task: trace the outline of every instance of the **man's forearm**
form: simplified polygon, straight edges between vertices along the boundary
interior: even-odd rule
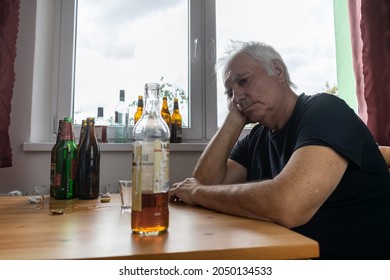
[[[239,137],[241,132],[245,125],[245,121],[243,118],[239,118],[231,112],[229,112],[221,128],[217,132],[210,142],[201,156],[193,172],[193,176],[203,184],[207,185],[210,184],[221,184],[226,174],[227,162],[230,152]]]

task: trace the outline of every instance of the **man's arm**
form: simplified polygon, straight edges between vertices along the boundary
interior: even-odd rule
[[[204,185],[219,184],[242,182],[246,180],[246,169],[240,165],[232,161],[228,160],[229,154],[240,135],[240,134],[246,123],[245,117],[237,110],[236,106],[234,106],[229,112],[223,124],[209,143],[199,159],[193,173],[193,177],[195,178]]]
[[[309,221],[338,185],[347,167],[348,162],[331,148],[320,146],[306,146],[295,151],[287,164],[280,174],[271,180],[241,184],[234,184],[224,185],[220,184],[205,186],[194,178],[187,179],[171,189],[170,195],[177,197],[186,203],[201,206],[218,211],[230,214],[275,222],[289,228],[302,225]]]

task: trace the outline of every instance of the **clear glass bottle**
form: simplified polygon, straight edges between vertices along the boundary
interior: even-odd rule
[[[143,109],[144,105],[143,100],[143,96],[141,95],[138,96],[137,109],[134,115],[134,125],[136,124],[141,117],[143,113]]]
[[[125,92],[124,90],[120,90],[119,102],[115,108],[115,133],[114,142],[117,143],[125,143],[129,142],[128,124],[129,118],[129,109],[127,105],[126,107],[125,100]]]
[[[163,100],[161,111],[162,118],[164,119],[170,129],[171,121],[171,115],[169,110],[167,96],[165,96],[164,95]]]
[[[79,199],[96,199],[99,197],[100,187],[100,150],[98,142],[96,138],[95,129],[95,122],[94,118],[87,118],[87,125],[86,129],[85,134],[79,148],[77,157],[78,175],[78,195]]]
[[[133,153],[132,174],[133,178],[132,197],[132,206],[131,225],[133,233],[144,235],[155,235],[167,231],[169,224],[168,195],[169,186],[169,146],[170,132],[166,122],[162,119],[159,108],[160,99],[159,94],[159,84],[155,83],[149,83],[145,85],[145,106],[143,114],[141,118],[136,124],[133,130]]]
[[[108,143],[107,134],[107,127],[108,127],[106,122],[104,119],[104,111],[103,107],[98,107],[97,116],[95,123],[95,128],[96,136],[98,143]]]
[[[61,140],[61,135],[64,123],[64,120],[59,120],[57,137],[56,142],[51,151],[51,157],[50,176],[50,196],[54,198],[54,193],[56,185],[57,186],[56,182],[56,178],[57,168],[61,167],[57,163],[57,150],[60,144]]]
[[[73,130],[72,118],[66,117],[64,120],[63,128],[61,132],[61,140],[59,145],[57,149],[57,162],[59,166],[58,171],[56,174],[56,185],[54,192],[54,197],[57,199],[71,199],[77,197],[77,192],[76,188],[75,183],[77,164],[77,146],[75,142]]]
[[[173,143],[181,143],[182,141],[182,117],[179,110],[178,102],[178,98],[174,98],[174,105],[173,112],[171,118],[171,135],[170,142]]]

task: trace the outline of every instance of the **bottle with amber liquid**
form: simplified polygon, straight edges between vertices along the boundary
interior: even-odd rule
[[[53,147],[51,151],[51,157],[50,176],[50,196],[54,198],[54,192],[56,185],[56,177],[57,169],[59,166],[57,163],[57,150],[60,144],[61,140],[61,134],[63,126],[64,120],[59,120],[57,137],[56,142]]]
[[[141,117],[143,113],[143,109],[144,105],[143,101],[143,97],[144,96],[140,95],[138,97],[137,109],[135,114],[134,115],[134,125],[136,124]]]
[[[168,126],[161,116],[160,109],[159,84],[155,83],[149,83],[145,85],[145,106],[143,114],[141,118],[136,124],[133,130],[133,135],[134,139],[133,146],[132,176],[132,202],[131,225],[133,233],[143,235],[157,235],[168,230],[169,222],[168,195],[169,187],[169,146],[170,132]]]
[[[72,118],[68,117],[64,119],[63,127],[61,133],[61,140],[56,152],[57,156],[57,162],[58,166],[56,174],[56,186],[54,190],[54,195],[55,199],[72,199],[76,197],[77,193],[76,189],[75,182],[77,163],[77,146],[75,142],[73,129]]]
[[[171,131],[170,142],[173,143],[181,143],[182,141],[182,117],[179,111],[178,100],[178,98],[174,98],[174,103],[173,112],[171,118]]]
[[[87,125],[84,137],[79,147],[77,158],[78,174],[78,195],[79,199],[96,199],[99,197],[100,185],[100,150],[95,131],[95,122],[94,118],[87,118]]]
[[[168,101],[166,96],[164,96],[163,99],[163,101],[161,109],[161,115],[163,119],[164,119],[167,124],[169,129],[170,129],[171,121],[171,116],[168,105]]]

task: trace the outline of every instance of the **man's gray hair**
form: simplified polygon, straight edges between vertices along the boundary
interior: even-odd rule
[[[284,68],[285,75],[285,79],[291,88],[295,88],[295,86],[290,79],[289,73],[287,68],[282,58],[278,52],[271,46],[261,42],[251,41],[247,42],[235,41],[232,40],[225,53],[223,56],[219,58],[216,67],[222,69],[223,81],[225,82],[228,75],[228,71],[229,65],[232,60],[235,56],[239,54],[244,53],[248,55],[259,62],[260,64],[270,76],[276,76],[276,70],[273,63],[273,60],[279,60],[282,64]]]

